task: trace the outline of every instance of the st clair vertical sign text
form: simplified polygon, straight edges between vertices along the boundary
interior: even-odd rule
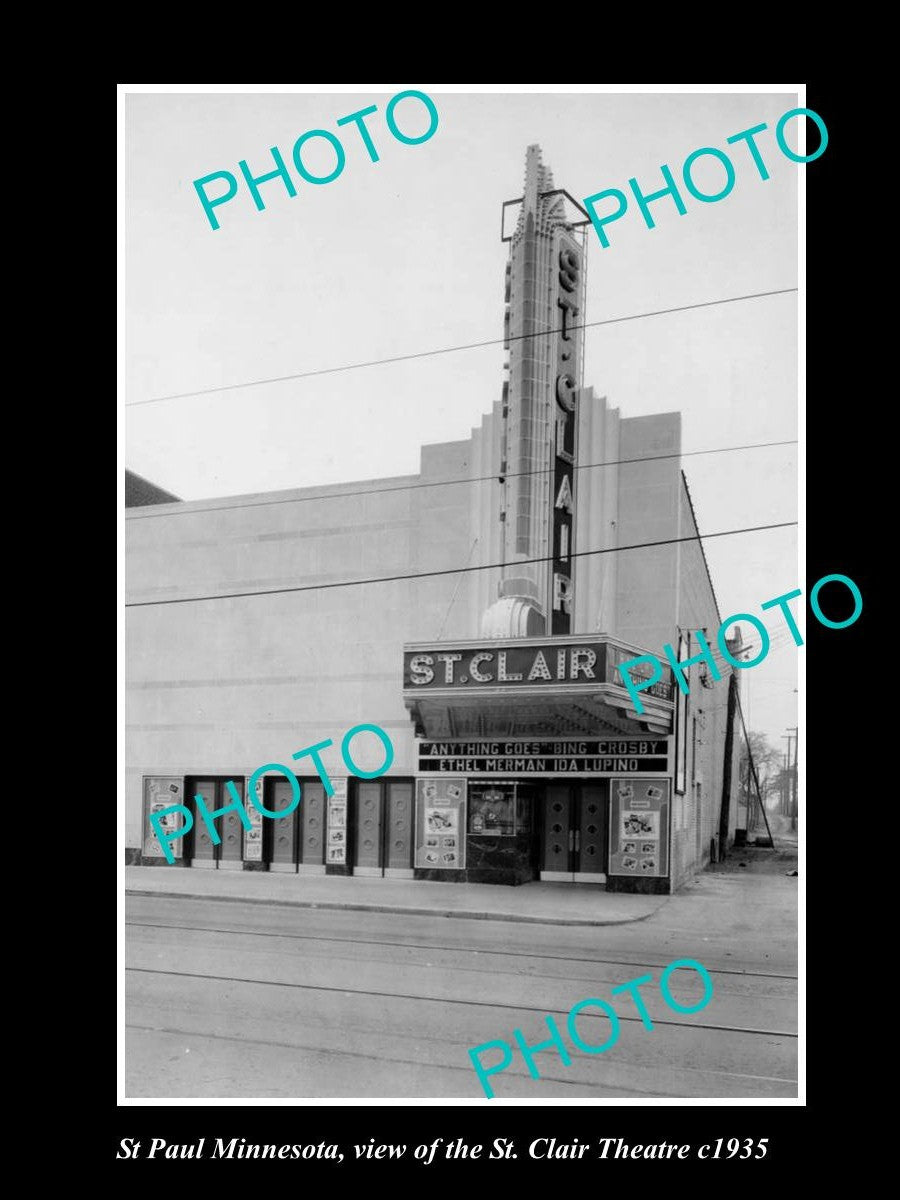
[[[580,311],[579,303],[581,260],[577,246],[567,238],[561,237],[559,242],[557,283],[558,289],[557,305],[560,322],[560,330],[557,343],[557,365],[555,389],[555,417],[554,462],[551,491],[552,510],[550,515],[552,567],[550,581],[549,611],[551,615],[551,634],[556,635],[570,634],[572,626],[572,600],[571,559],[574,529],[574,467],[576,448],[576,392],[578,387],[580,347],[578,331],[574,328]]]

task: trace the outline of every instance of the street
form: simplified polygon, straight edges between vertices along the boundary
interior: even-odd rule
[[[797,879],[778,874],[705,873],[644,921],[596,928],[318,909],[164,896],[126,896],[126,1096],[131,1097],[384,1097],[485,1098],[467,1050],[498,1038],[515,1046],[512,1029],[519,1028],[530,1046],[549,1040],[545,1014],[552,1014],[570,1048],[571,1066],[565,1066],[553,1046],[534,1055],[541,1077],[533,1080],[517,1048],[508,1069],[490,1077],[497,1098],[797,1097]],[[619,1041],[599,1056],[573,1049],[565,1031],[570,1008],[592,996],[612,1003],[621,1020]],[[657,981],[670,961],[696,958],[711,974],[715,992],[707,1006],[690,1015],[675,1011],[664,1002]],[[577,1020],[582,1040],[598,1046],[610,1037],[610,1021],[596,1009],[585,1009]],[[640,988],[654,1027],[646,1029],[629,994],[610,996],[613,988],[648,972],[655,981]],[[694,971],[678,971],[671,980],[672,993],[683,1006],[699,1003],[704,988]],[[484,1054],[485,1066],[499,1061],[496,1048]]]

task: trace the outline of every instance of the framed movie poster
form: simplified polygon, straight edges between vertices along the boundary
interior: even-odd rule
[[[610,836],[609,875],[640,877],[666,877],[669,872],[669,779],[636,779],[632,777],[610,779]]]
[[[421,777],[416,780],[416,799],[415,864],[416,868],[459,870],[465,867],[467,781],[465,777]]]
[[[260,810],[248,794],[245,803],[245,808],[250,824],[250,829],[245,828],[244,837],[243,857],[245,861],[254,862],[262,862],[262,852],[263,816]],[[259,806],[264,804],[263,793],[264,777],[259,775],[254,784],[254,793]]]
[[[174,805],[183,804],[184,788],[184,778],[169,776],[146,776],[143,781],[144,787],[142,856],[146,858],[165,858],[166,856],[150,822],[150,813],[159,813]],[[171,813],[162,818],[162,824],[168,832],[174,832],[184,824],[183,814]],[[183,857],[184,838],[179,838],[170,842],[170,852],[177,860]]]
[[[328,801],[328,808],[326,862],[330,864],[345,864],[347,856],[347,824],[348,782],[347,777],[336,777],[332,779],[333,794]]]

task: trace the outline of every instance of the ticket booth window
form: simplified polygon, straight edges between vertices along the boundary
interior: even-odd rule
[[[533,788],[513,782],[493,781],[471,781],[469,788],[468,832],[472,834],[499,837],[512,837],[531,831],[532,795]]]
[[[513,836],[515,832],[515,788],[513,784],[472,784],[469,790],[469,832],[494,836]]]

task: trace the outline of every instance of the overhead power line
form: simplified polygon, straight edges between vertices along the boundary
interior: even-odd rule
[[[796,647],[796,643],[790,631],[776,631],[769,634],[769,648],[767,652],[792,647]],[[746,653],[748,657],[755,657],[761,648],[759,643],[754,642],[750,644],[744,643],[739,653]]]
[[[439,480],[296,497],[259,500],[238,505],[226,503],[201,507],[173,508],[165,512],[148,511],[143,513],[127,514],[129,520],[137,520],[185,515],[189,516],[197,513],[330,500],[465,484],[470,484],[549,474],[554,468],[542,468],[531,471],[496,473],[482,476]],[[575,465],[575,471],[671,459],[798,444],[796,438],[786,440],[721,447],[690,452],[672,453]]]
[[[409,361],[451,353],[520,341],[565,332],[560,328],[481,341],[332,367],[293,373],[285,375],[149,398],[129,403],[123,407],[136,407],[179,399],[207,395],[276,383],[315,377],[389,364]],[[695,310],[713,306],[798,292],[797,286],[696,303],[595,321],[566,327],[566,331],[592,328],[635,320]]]
[[[159,606],[290,593],[298,593],[447,576],[488,570],[501,569],[554,561],[550,556],[518,560],[514,563],[495,563],[473,566],[460,566],[432,571],[337,581],[333,582],[239,592],[156,600],[128,602],[125,607]],[[797,526],[797,521],[777,523],[655,541],[572,553],[570,558],[580,558],[695,541],[700,542],[714,538]]]

